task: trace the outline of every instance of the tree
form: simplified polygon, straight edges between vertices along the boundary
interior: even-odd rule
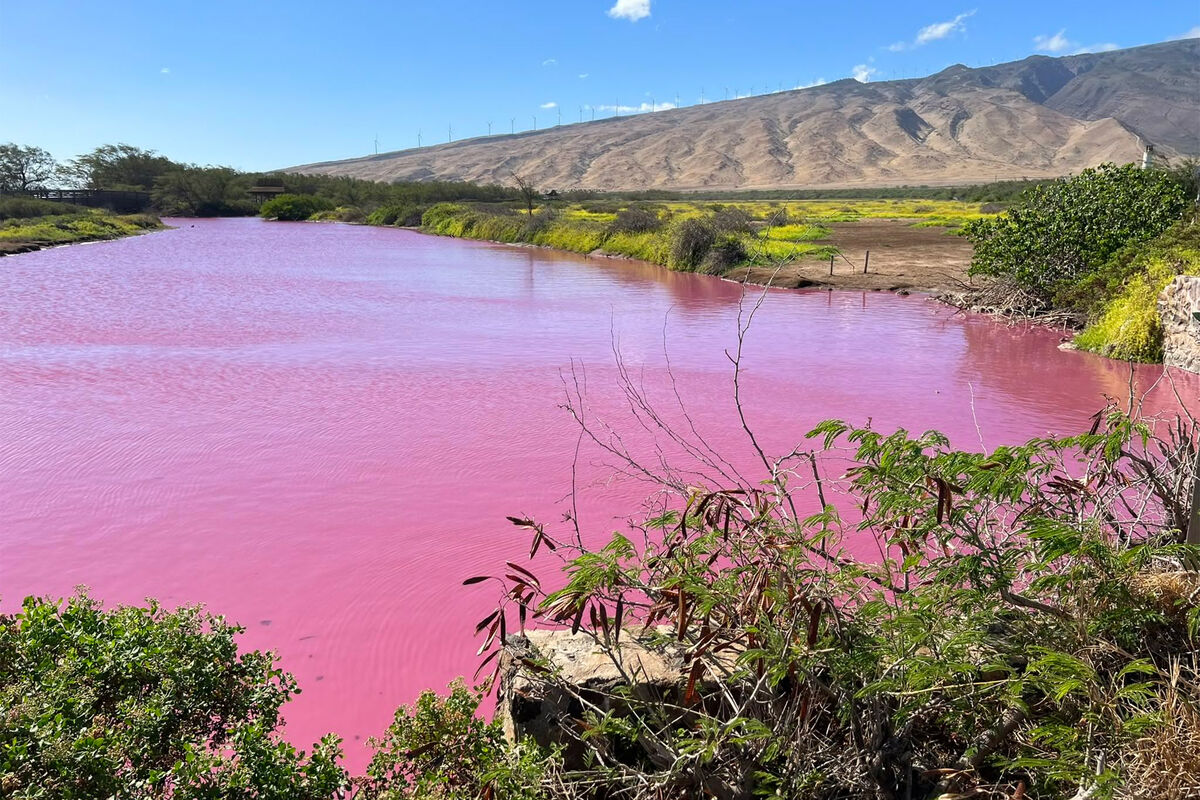
[[[80,187],[92,189],[126,189],[148,191],[152,189],[157,178],[180,165],[152,151],[121,143],[104,145],[69,162],[67,170]]]
[[[246,177],[229,167],[208,167],[184,166],[166,173],[156,180],[152,195],[155,206],[164,213],[175,215],[218,216],[247,213],[254,213],[253,205],[246,193],[248,182]]]
[[[970,274],[1007,279],[1045,304],[1052,304],[1057,293],[1099,268],[1105,261],[1125,245],[1154,238],[1180,219],[1188,202],[1182,186],[1172,174],[1158,170],[1143,170],[1134,165],[1118,166],[1110,163],[1069,178],[1033,187],[1023,197],[1023,202],[1003,215],[971,221],[962,230],[975,246]]]
[[[14,143],[0,145],[0,193],[22,193],[37,188],[41,188],[57,173],[59,166],[47,150],[32,146],[21,146]]]
[[[540,194],[531,181],[523,175],[513,172],[512,177],[516,185],[520,196],[527,208],[528,215],[532,216],[535,204],[539,198]]]

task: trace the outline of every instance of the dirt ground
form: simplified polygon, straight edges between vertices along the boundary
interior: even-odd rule
[[[773,285],[789,288],[821,286],[844,289],[897,290],[933,292],[954,288],[958,280],[965,280],[972,252],[970,243],[940,227],[912,227],[912,221],[874,219],[852,222],[830,224],[832,235],[819,243],[834,244],[844,255],[835,259],[832,277],[828,260],[805,259],[782,267],[774,279]],[[773,268],[754,267],[730,273],[727,277],[763,284],[772,276]],[[866,273],[862,272],[867,250],[871,253]]]

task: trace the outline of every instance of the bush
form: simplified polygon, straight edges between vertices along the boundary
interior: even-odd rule
[[[651,210],[636,206],[618,212],[609,227],[609,233],[625,233],[640,234],[649,233],[659,230],[664,224],[657,213]]]
[[[752,218],[749,212],[739,206],[724,206],[712,215],[712,224],[717,233],[728,234],[749,234],[752,230]]]
[[[266,219],[273,219],[281,221],[302,221],[307,220],[316,213],[334,209],[333,203],[327,199],[313,195],[282,194],[262,204],[259,214]]]
[[[233,637],[243,630],[192,607],[169,612],[152,603],[148,608],[120,607],[106,612],[86,596],[79,595],[63,603],[30,597],[17,614],[0,616],[0,707],[5,711],[0,733],[0,789],[5,797],[23,800],[36,798],[149,800],[168,796],[181,800],[230,796],[324,800],[346,785],[346,775],[336,762],[341,753],[336,737],[325,737],[308,756],[284,743],[275,732],[281,708],[298,691],[291,676],[276,669],[273,655],[257,652],[239,654]]]
[[[1079,348],[1122,360],[1156,363],[1162,361],[1162,326],[1157,310],[1158,297],[1167,284],[1179,274],[1200,275],[1200,219],[1194,218],[1177,225],[1151,243],[1121,250],[1104,268],[1093,275],[1095,286],[1081,287],[1080,292],[1088,300],[1096,296],[1113,298],[1101,306],[1093,321],[1074,341]],[[1086,302],[1081,296],[1076,302]]]
[[[747,261],[747,253],[744,242],[739,236],[732,234],[722,234],[716,239],[701,265],[701,272],[712,275],[721,275]]]
[[[577,628],[600,656],[636,675],[640,658],[620,645],[632,639],[680,654],[675,686],[661,673],[654,692],[564,680],[543,654],[515,647],[522,661],[522,703],[555,696],[564,716],[543,737],[572,755],[560,779],[581,792],[602,785],[605,797],[844,798],[917,797],[1194,797],[1200,738],[1200,676],[1194,655],[1200,647],[1200,574],[1182,567],[1200,556],[1200,549],[1181,545],[1200,424],[1179,418],[1156,430],[1109,408],[1086,434],[981,452],[956,451],[939,432],[887,434],[830,420],[810,432],[814,448],[763,461],[761,474],[731,477],[712,461],[705,476],[650,454],[644,474],[662,477],[652,517],[592,548],[572,529],[558,532],[529,520],[513,519],[533,540],[529,564],[505,567],[498,607],[476,628],[491,647],[508,619]],[[543,581],[532,570],[556,561],[567,574]],[[687,446],[703,445],[684,429],[663,431]],[[632,379],[622,385],[640,403],[645,397]]]
[[[685,270],[695,270],[701,266],[717,238],[717,232],[708,221],[693,218],[683,220],[676,224],[671,232],[669,266],[674,269]]]
[[[401,707],[384,735],[369,742],[376,751],[361,782],[361,800],[423,800],[436,797],[457,798],[491,797],[519,800],[543,797],[537,789],[545,772],[552,767],[554,760],[530,745],[511,746],[504,739],[498,723],[486,723],[477,716],[481,697],[467,689],[461,681],[455,681],[448,697],[440,697],[429,691],[423,692],[413,707]]]
[[[401,204],[389,204],[381,207],[372,212],[366,220],[369,225],[395,225],[405,227],[415,227],[421,225],[424,211],[423,207],[414,203],[405,203]]]
[[[57,216],[90,213],[90,209],[82,206],[27,197],[0,197],[0,221],[11,219],[28,219],[45,216]]]
[[[1073,177],[1030,188],[1019,205],[998,217],[973,220],[962,228],[975,247],[970,273],[1005,279],[1051,306],[1058,294],[1098,268],[1123,246],[1157,237],[1181,217],[1188,201],[1180,184],[1169,174],[1156,170],[1141,170],[1136,165],[1118,166],[1106,164]]]

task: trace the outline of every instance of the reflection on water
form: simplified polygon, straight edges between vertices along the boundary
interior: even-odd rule
[[[654,399],[671,406],[663,334],[675,378],[699,432],[736,462],[751,464],[732,412],[730,364],[724,352],[735,344],[739,285],[635,263],[465,242],[378,228],[221,220],[181,222],[178,229],[128,240],[21,255],[0,262],[0,533],[0,592],[7,608],[29,593],[63,594],[83,582],[107,602],[135,602],[151,594],[172,603],[201,601],[247,626],[246,643],[276,649],[306,690],[288,714],[291,736],[304,744],[329,728],[353,740],[382,730],[395,706],[474,668],[470,625],[490,604],[486,592],[462,590],[459,582],[521,551],[505,514],[560,519],[576,440],[562,401],[562,373],[574,360],[586,368],[592,410],[620,421],[625,402],[614,383],[614,347]],[[963,446],[977,446],[976,419],[989,446],[1051,432],[1077,432],[1107,395],[1127,394],[1128,368],[1057,349],[1054,333],[1026,333],[951,311],[917,296],[775,291],[764,302],[746,342],[747,416],[774,452],[790,449],[819,419],[836,416],[885,428],[942,429]],[[607,531],[645,495],[646,486],[616,481],[585,452],[581,511],[593,531]],[[1182,390],[1197,395],[1196,381],[1180,376]]]

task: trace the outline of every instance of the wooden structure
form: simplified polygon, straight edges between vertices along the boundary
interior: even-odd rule
[[[252,186],[247,191],[256,204],[261,205],[265,202],[281,194],[285,193],[286,189],[282,186]]]
[[[105,208],[115,211],[127,213],[144,211],[152,205],[150,192],[138,191],[91,189],[33,189],[22,194],[26,196],[54,202],[61,202],[88,207]]]

